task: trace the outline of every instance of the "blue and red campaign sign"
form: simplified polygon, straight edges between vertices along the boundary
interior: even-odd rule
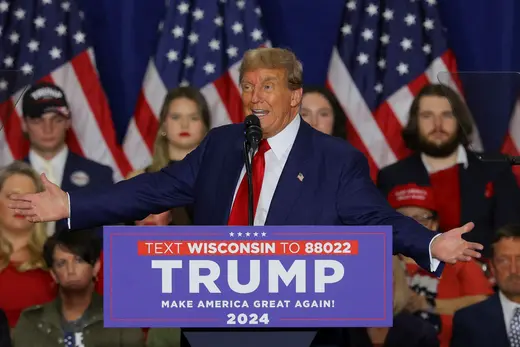
[[[365,327],[392,326],[392,228],[388,226],[294,226],[242,227],[216,226],[177,226],[159,227],[113,226],[105,228],[104,242],[105,256],[104,310],[106,327],[181,327],[185,328],[262,327]]]

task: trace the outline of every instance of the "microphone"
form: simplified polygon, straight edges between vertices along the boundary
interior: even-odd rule
[[[262,138],[262,130],[260,126],[260,121],[258,117],[252,114],[245,117],[245,133],[246,141],[250,147],[253,152],[258,148],[259,143]]]
[[[504,154],[494,154],[488,153],[490,154],[485,154],[475,153],[476,156],[480,161],[488,163],[507,163],[511,165],[511,166],[515,166],[520,165],[520,156],[512,156]]]
[[[253,209],[254,203],[253,194],[252,165],[251,161],[262,137],[262,130],[260,126],[260,121],[258,117],[252,114],[245,117],[245,139],[243,149],[244,160],[248,182],[248,225],[253,227],[254,221],[254,213]]]

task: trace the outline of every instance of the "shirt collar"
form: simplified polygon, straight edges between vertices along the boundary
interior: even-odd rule
[[[65,163],[68,155],[68,147],[64,146],[62,150],[59,152],[50,160],[45,159],[32,149],[30,149],[29,154],[29,159],[31,163],[40,164],[45,162],[49,162],[51,165],[55,165],[64,166]]]
[[[301,117],[298,113],[295,118],[281,131],[273,137],[267,139],[271,149],[274,153],[279,160],[291,149],[294,142],[298,133],[301,121]]]
[[[499,290],[499,297],[502,308],[504,313],[507,317],[511,319],[513,315],[516,308],[520,308],[520,304],[517,303],[510,300]]]
[[[462,145],[459,145],[457,151],[457,159],[456,164],[462,164],[465,169],[469,166],[467,153],[465,149]],[[426,160],[425,156],[426,157],[424,153],[421,153],[421,159],[423,163],[424,166],[428,172],[428,173],[432,173],[435,172],[433,169],[428,166]],[[443,169],[447,169],[447,166],[446,168],[442,168],[437,170],[436,171],[439,171]]]

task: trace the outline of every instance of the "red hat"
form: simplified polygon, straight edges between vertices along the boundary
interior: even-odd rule
[[[394,209],[409,206],[424,208],[432,211],[436,211],[435,201],[432,188],[425,186],[419,186],[413,182],[409,184],[397,186],[392,189],[388,195],[388,200],[390,204]]]

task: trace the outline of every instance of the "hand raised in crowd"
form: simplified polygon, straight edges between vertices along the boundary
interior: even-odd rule
[[[458,261],[469,261],[475,258],[480,258],[481,254],[478,252],[484,248],[481,244],[467,241],[462,238],[463,234],[471,231],[474,227],[474,223],[470,222],[463,226],[443,233],[436,237],[432,244],[431,251],[433,257],[441,261],[452,264],[456,263]]]
[[[51,183],[43,173],[41,179],[45,189],[43,192],[31,194],[12,194],[8,197],[11,201],[8,207],[13,210],[16,214],[25,216],[27,220],[34,223],[39,222],[57,221],[58,220],[69,217],[69,205],[67,193],[62,190],[58,185]]]

